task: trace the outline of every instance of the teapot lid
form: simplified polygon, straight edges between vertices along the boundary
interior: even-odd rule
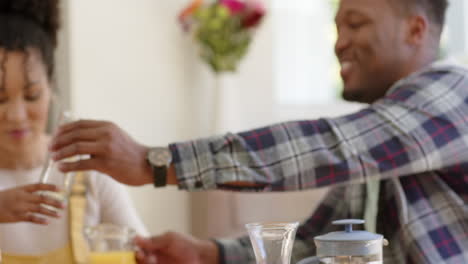
[[[346,230],[342,231],[333,232],[320,236],[314,238],[318,241],[337,242],[363,242],[381,239],[384,237],[381,235],[361,230],[353,230],[353,225],[364,224],[365,222],[364,220],[356,219],[344,219],[331,222],[335,225],[344,225],[345,229]]]
[[[358,224],[362,224],[366,221],[357,219],[347,219],[343,220],[333,221],[332,223],[336,225],[345,225],[345,231],[332,232],[325,235],[315,237],[314,239],[317,247],[317,255],[321,257],[324,256],[345,256],[349,255],[354,256],[362,256],[376,254],[380,254],[382,251],[382,247],[387,244],[386,240],[381,235],[361,230],[353,230],[352,226]]]

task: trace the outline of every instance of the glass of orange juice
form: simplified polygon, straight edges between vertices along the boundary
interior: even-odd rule
[[[136,234],[134,230],[127,227],[110,224],[99,224],[99,225],[85,228],[85,232],[89,245],[90,249],[89,264],[136,264],[135,255],[135,247],[133,240]]]

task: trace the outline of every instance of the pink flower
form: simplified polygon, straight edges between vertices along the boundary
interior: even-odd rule
[[[191,23],[190,18],[195,11],[203,4],[203,0],[193,0],[187,7],[183,9],[181,13],[179,14],[178,19],[181,24],[185,32],[189,31],[189,30]]]
[[[237,14],[243,12],[246,7],[246,5],[244,1],[238,0],[223,0],[219,3],[222,5],[223,5],[229,9],[232,14]]]
[[[265,8],[260,2],[256,1],[250,1],[247,7],[247,12],[242,22],[244,28],[249,28],[257,26],[262,19],[265,14],[266,13]]]

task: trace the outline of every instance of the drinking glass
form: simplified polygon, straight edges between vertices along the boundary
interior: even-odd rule
[[[59,192],[46,191],[42,191],[38,192],[38,193],[59,201],[65,205],[68,201],[69,197],[74,178],[74,172],[62,173],[58,168],[58,162],[55,162],[51,157],[50,153],[48,153],[47,160],[42,170],[39,181],[40,183],[44,183],[56,185],[59,189]],[[74,121],[75,119],[70,111],[65,111],[61,113],[61,114],[57,123],[57,127],[51,132],[55,132],[56,128],[61,125]],[[80,158],[77,156],[64,160],[64,162],[69,162],[76,161]],[[43,206],[50,210],[57,211],[57,209],[53,207],[43,204]]]
[[[255,255],[257,264],[290,264],[291,254],[297,228],[299,224],[298,222],[286,223],[276,223],[252,223],[246,225]]]
[[[85,228],[85,235],[89,243],[90,251],[89,264],[136,264],[135,255],[134,253],[136,248],[133,241],[137,233],[132,229],[128,227],[111,224],[99,224],[99,225]]]

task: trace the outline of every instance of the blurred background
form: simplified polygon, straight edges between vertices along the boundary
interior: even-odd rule
[[[219,84],[215,85],[213,73],[197,56],[197,49],[192,37],[184,33],[177,21],[177,15],[189,0],[63,0],[64,22],[58,55],[57,84],[62,100],[80,118],[106,119],[117,123],[139,142],[149,145],[161,145],[230,131],[235,132],[285,120],[330,117],[351,112],[363,106],[340,101],[341,85],[338,65],[333,53],[336,32],[333,20],[338,0],[263,0],[267,10],[267,15],[256,33],[249,51],[236,73],[223,75]],[[244,233],[244,223],[265,220],[276,221],[301,220],[310,214],[323,195],[325,189],[285,194],[243,194],[216,192],[188,193],[169,188],[160,190],[148,187],[128,188],[134,203],[150,232],[154,234],[170,230],[194,234],[201,237],[230,237]],[[453,57],[463,62],[467,51],[468,2],[461,0],[451,0],[447,26],[444,33],[441,57]]]

